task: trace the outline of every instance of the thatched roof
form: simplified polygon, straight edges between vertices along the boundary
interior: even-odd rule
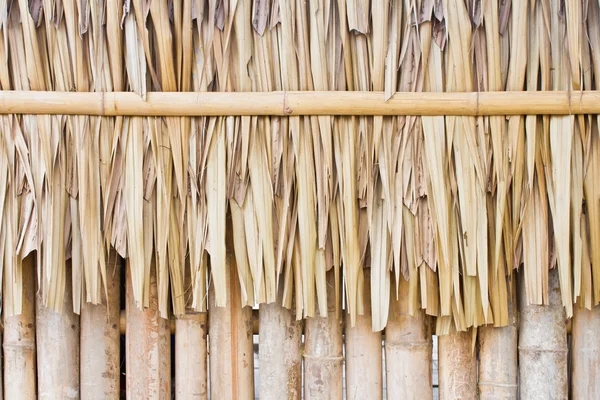
[[[390,297],[409,296],[412,311],[420,308],[437,317],[438,333],[447,332],[452,322],[461,330],[489,323],[509,324],[509,306],[514,307],[515,269],[523,268],[528,303],[547,303],[548,269],[559,269],[562,300],[569,317],[575,301],[588,308],[600,302],[600,141],[597,118],[591,116],[393,117],[114,117],[42,115],[4,115],[0,140],[0,265],[3,270],[4,312],[20,313],[20,263],[27,254],[37,249],[39,286],[44,299],[52,309],[62,307],[67,259],[71,259],[76,312],[83,301],[101,302],[110,247],[129,260],[135,297],[140,307],[147,305],[151,263],[156,265],[161,315],[180,314],[188,307],[205,310],[208,281],[213,285],[218,306],[226,303],[225,260],[229,251],[235,254],[243,304],[281,301],[301,318],[327,313],[326,291],[343,289],[346,310],[353,316],[363,312],[363,270],[370,267],[373,328],[379,330],[386,325]],[[149,91],[384,91],[388,97],[399,91],[453,91],[594,90],[600,75],[600,9],[597,1],[371,0],[305,1],[283,0],[170,0],[134,1],[12,0],[1,4],[0,11],[0,86],[4,90],[93,91],[134,91],[143,97]],[[409,279],[409,293],[390,293],[390,280]],[[325,276],[329,269],[336,271],[336,287],[327,287]],[[192,292],[192,303],[185,305],[183,292]]]

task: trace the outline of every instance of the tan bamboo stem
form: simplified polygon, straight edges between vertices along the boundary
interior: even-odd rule
[[[575,314],[573,317],[573,327],[571,339],[571,368],[572,374],[571,379],[572,399],[595,399],[600,398],[600,342],[597,337],[600,337],[600,307],[594,307],[591,311],[584,308],[574,307]]]
[[[364,270],[364,315],[357,315],[354,328],[350,325],[350,313],[345,313],[345,358],[346,380],[346,399],[364,399],[368,398],[374,400],[382,398],[382,339],[381,332],[372,332],[371,300],[370,267]]]
[[[503,327],[498,327],[488,326],[480,328],[478,334],[479,356],[479,366],[478,370],[479,376],[479,387],[480,399],[516,399],[518,392],[518,362],[517,345],[518,339],[516,319],[513,324]],[[510,322],[514,320],[511,308],[509,318]]]
[[[252,320],[252,307],[240,307],[240,291],[234,256],[229,252],[227,256],[226,275],[226,283],[228,290],[228,299],[226,307],[216,307],[215,303],[214,288],[211,283],[209,291],[209,337],[210,388],[211,398],[223,400],[254,399],[254,389],[253,380],[254,374]]]
[[[408,282],[401,278],[398,299],[395,298],[395,283],[392,282],[390,301],[389,317],[385,333],[386,375],[387,399],[432,399],[433,394],[432,383],[432,338],[430,318],[420,309],[413,317],[408,313]]]
[[[6,399],[36,400],[36,362],[35,339],[35,274],[34,270],[35,256],[31,255],[22,261],[22,285],[23,291],[22,314],[4,318],[4,336],[3,340],[4,360],[4,391]]]
[[[306,400],[321,399],[342,399],[343,394],[342,387],[342,366],[343,362],[342,345],[342,318],[336,318],[335,309],[334,270],[327,272],[328,291],[327,296],[328,318],[316,317],[306,319],[305,324],[304,384],[304,395]]]
[[[477,366],[476,357],[472,349],[472,334],[470,331],[464,332],[456,332],[454,324],[451,324],[450,331],[447,335],[438,336],[438,364],[439,396],[440,400],[453,399],[477,399]]]
[[[208,394],[207,379],[207,338],[208,330],[206,318],[206,313],[195,312],[190,309],[186,309],[186,314],[176,318],[175,323],[175,389],[176,399],[207,399]],[[192,293],[189,291],[185,293],[186,307],[190,306],[192,302]],[[186,267],[186,282],[190,283],[190,269]]]
[[[63,309],[61,314],[44,306],[40,293],[36,297],[36,329],[38,398],[51,400],[60,399],[76,399],[80,397],[79,361],[80,351],[79,347],[80,327],[79,317],[73,311],[72,277],[70,261],[67,261]]]
[[[126,332],[126,386],[128,399],[143,399],[162,400],[171,399],[171,357],[169,321],[159,317],[158,304],[158,295],[155,264],[153,259],[150,273],[149,308],[142,310],[137,308],[133,292],[130,269],[127,265],[126,308],[127,319]]]
[[[26,91],[0,91],[0,114],[55,114],[115,116],[120,115],[155,116],[192,116],[267,115],[277,116],[298,115],[463,115],[471,116],[484,115],[544,115],[595,114],[600,113],[600,91],[567,91],[483,92],[399,92],[386,102],[384,92],[333,91],[321,92],[149,92],[144,100],[134,92],[58,92]]]
[[[561,298],[557,267],[548,272],[548,291],[549,305],[527,305],[526,300],[524,279],[521,279],[521,295],[519,327],[519,390],[521,399],[568,399],[567,352],[566,320]]]
[[[259,314],[259,369],[259,388],[258,393],[261,399],[273,400],[280,399],[300,399],[302,392],[302,356],[301,352],[302,332],[302,323],[296,319],[295,312],[281,306],[283,285],[280,281],[277,301],[273,303],[260,305]]]
[[[176,327],[175,342],[175,383],[176,399],[207,399],[208,394],[207,379],[207,345],[206,340],[208,332],[205,313],[196,313],[190,312],[177,318],[175,322]]]
[[[572,373],[571,381],[572,393],[572,399],[596,399],[600,397],[600,307],[597,306],[590,310],[577,306],[574,310],[573,326],[571,339],[572,343],[571,369]]]
[[[120,395],[120,336],[119,329],[120,307],[121,259],[114,250],[108,254],[107,271],[107,288],[108,298],[102,293],[102,304],[94,305],[84,301],[81,307],[81,336],[80,340],[81,352],[81,399],[119,399]]]

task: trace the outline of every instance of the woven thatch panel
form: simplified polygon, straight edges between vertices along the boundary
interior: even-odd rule
[[[135,297],[140,307],[147,305],[151,259],[156,259],[160,313],[183,313],[186,306],[204,310],[209,279],[213,279],[217,305],[224,305],[226,297],[225,270],[227,251],[235,254],[243,304],[280,301],[304,317],[327,313],[327,290],[344,291],[345,307],[352,317],[363,310],[363,268],[371,268],[373,329],[380,330],[386,325],[390,296],[408,296],[413,312],[419,307],[438,317],[438,333],[447,332],[452,321],[459,330],[488,323],[508,324],[508,304],[514,301],[514,268],[524,268],[528,303],[547,303],[548,269],[558,267],[563,304],[571,317],[575,300],[588,308],[600,301],[600,137],[595,116],[391,117],[115,117],[2,115],[0,143],[0,267],[3,271],[4,305],[8,314],[21,312],[21,259],[37,249],[40,293],[51,308],[62,306],[67,259],[72,263],[76,312],[83,301],[100,302],[110,246],[129,259]],[[2,90],[109,91],[172,91],[375,90],[391,96],[397,91],[590,90],[600,78],[600,13],[597,1],[337,0],[208,0],[106,0],[14,0],[0,5],[0,83]],[[390,293],[390,280],[410,279],[408,293]],[[326,285],[326,271],[335,269],[335,286]],[[192,304],[183,304],[185,291],[191,291]],[[283,298],[275,297],[281,284]]]

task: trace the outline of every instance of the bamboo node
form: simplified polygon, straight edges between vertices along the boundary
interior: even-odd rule
[[[388,346],[398,348],[428,348],[432,347],[432,346],[431,342],[424,342],[420,343],[412,342],[390,341],[386,341],[386,346]]]
[[[528,352],[547,352],[562,353],[566,353],[569,351],[566,349],[555,349],[539,347],[522,346],[518,346],[519,351]]]
[[[342,361],[344,357],[342,356],[316,356],[305,354],[304,352],[303,357],[310,359],[316,359],[326,361]]]
[[[287,96],[287,91],[284,90],[283,93],[282,112],[283,117],[284,116],[288,116],[292,114],[293,113],[293,109],[286,104]]]

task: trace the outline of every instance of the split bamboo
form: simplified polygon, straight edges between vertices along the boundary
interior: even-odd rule
[[[595,399],[600,398],[600,342],[598,339],[600,335],[600,307],[597,306],[590,310],[576,306],[573,321],[572,334],[571,339],[572,343],[571,352],[571,386],[573,399]]]
[[[398,92],[387,100],[384,92],[344,91],[198,92],[147,92],[145,100],[134,92],[73,92],[29,91],[0,91],[0,114],[53,114],[107,116],[251,116],[344,115],[351,116],[374,115],[474,116],[489,115],[553,115],[600,114],[600,91],[589,91],[457,92]]]
[[[108,256],[106,283],[106,294],[102,293],[102,303],[95,305],[84,301],[81,307],[81,335],[80,339],[81,355],[81,399],[120,399],[120,335],[119,328],[120,310],[121,264],[122,260],[115,251],[111,251]]]
[[[559,284],[558,269],[554,268],[548,272],[548,305],[530,305],[526,303],[525,288],[524,281],[520,284],[521,296],[519,326],[519,390],[522,400],[537,399],[568,399],[567,352],[567,340],[565,312],[562,305]]]
[[[35,274],[34,269],[35,255],[30,255],[22,261],[22,275],[23,289],[22,314],[4,318],[4,335],[3,339],[4,361],[4,394],[7,399],[13,399],[32,400],[36,399],[36,362],[35,339]]]
[[[342,320],[336,314],[335,310],[336,300],[334,286],[334,271],[327,272],[327,295],[328,317],[318,317],[306,318],[305,325],[304,381],[304,395],[306,400],[328,399],[332,400],[342,399],[343,393],[342,380],[343,359],[342,348],[343,344],[342,333]]]
[[[44,306],[39,290],[36,299],[36,335],[38,394],[38,398],[42,400],[67,399],[78,399],[80,395],[80,377],[79,373],[80,357],[79,339],[80,335],[80,318],[73,311],[73,300],[71,262],[67,260],[66,267],[64,300],[61,314]]]
[[[302,321],[296,319],[295,312],[282,306],[282,297],[283,285],[280,281],[277,301],[269,304],[261,304],[259,310],[259,384],[258,393],[261,399],[276,400],[281,398],[290,399],[302,399],[302,354],[301,350],[302,340]]]
[[[216,307],[213,280],[209,289],[209,348],[210,384],[210,397],[214,399],[231,400],[249,400],[254,399],[254,374],[252,320],[252,307],[240,307],[240,291],[234,255],[227,252],[225,270],[225,283],[227,288],[228,299],[225,307]]]
[[[518,356],[517,348],[518,336],[516,322],[511,309],[509,315],[510,325],[503,327],[498,327],[488,326],[479,328],[478,337],[479,353],[478,382],[480,399],[516,399],[518,392]]]
[[[158,303],[158,294],[154,257],[151,262],[149,293],[149,307],[141,310],[137,307],[133,293],[131,271],[128,258],[126,285],[126,313],[127,317],[126,336],[126,382],[127,398],[134,399],[141,399],[164,400],[171,399],[171,357],[169,320],[159,316]]]
[[[357,315],[354,328],[350,325],[350,313],[345,313],[345,358],[346,380],[346,399],[382,399],[382,338],[381,331],[373,332],[371,312],[371,292],[370,269],[366,268],[364,272],[364,315]]]
[[[430,318],[420,309],[413,317],[409,313],[409,302],[408,289],[409,283],[400,277],[399,298],[395,299],[395,286],[393,282],[391,291],[393,294],[390,298],[389,319],[385,334],[385,354],[387,399],[432,399],[432,339]]]
[[[477,361],[472,346],[472,333],[468,331],[457,332],[453,324],[451,324],[450,331],[447,335],[438,336],[438,364],[439,396],[440,400],[453,399],[461,399],[466,400],[477,399]]]
[[[175,387],[176,399],[207,399],[208,394],[207,379],[207,334],[206,313],[189,311],[184,315],[177,317],[175,321],[176,330],[175,337]]]

